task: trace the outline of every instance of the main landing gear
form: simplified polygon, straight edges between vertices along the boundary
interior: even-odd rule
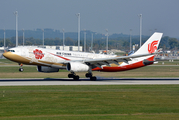
[[[79,80],[79,76],[77,75],[73,72],[72,72],[69,74],[68,75],[69,78],[73,78],[73,80]],[[86,73],[86,75],[85,75],[88,79],[89,77],[91,81],[96,81],[96,77],[91,75],[93,74],[91,73]]]
[[[96,81],[96,77],[91,75],[93,74],[91,73],[86,73],[85,77],[86,76],[88,79],[89,77],[91,81]]]
[[[70,78],[73,78],[73,80],[79,80],[79,76],[77,75],[73,72],[70,73],[72,74],[68,74],[69,79]]]
[[[22,64],[18,64],[20,65],[19,72],[23,72],[25,70],[22,68],[23,64],[21,63]]]

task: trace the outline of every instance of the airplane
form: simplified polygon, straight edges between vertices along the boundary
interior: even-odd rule
[[[69,78],[73,78],[75,80],[79,80],[79,76],[75,74],[78,72],[88,72],[84,75],[91,80],[95,81],[97,79],[94,75],[93,77],[92,71],[114,72],[124,71],[138,68],[153,64],[156,62],[154,58],[156,54],[160,52],[160,49],[157,49],[161,40],[163,33],[155,32],[135,53],[129,56],[121,56],[104,54],[100,54],[85,52],[79,52],[69,51],[59,50],[47,49],[38,47],[28,46],[22,46],[11,48],[6,52],[2,54],[4,57],[12,61],[19,63],[20,66],[19,71],[23,72],[23,67],[22,69],[23,64],[32,65],[36,65],[39,72],[44,72],[48,73],[53,72],[58,72],[60,68],[61,69],[66,69],[70,72],[68,75]]]

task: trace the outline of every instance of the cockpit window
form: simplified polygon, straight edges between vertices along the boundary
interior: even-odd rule
[[[8,52],[15,52],[15,50],[8,50]]]

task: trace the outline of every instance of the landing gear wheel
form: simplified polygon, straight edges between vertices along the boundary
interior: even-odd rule
[[[74,75],[73,80],[79,80],[79,76],[77,76],[79,75],[75,76]]]
[[[73,78],[73,80],[79,80],[79,76],[77,75],[73,72],[72,72],[69,74],[68,75],[69,78]]]
[[[96,81],[96,77],[94,76],[92,77],[90,77],[91,82],[92,81]]]
[[[91,74],[93,73],[86,73],[85,77],[86,76],[88,79],[89,77],[91,81],[96,81],[96,77]]]
[[[86,75],[84,75],[88,78],[89,76],[91,78],[92,77],[92,73],[86,73]]]
[[[23,68],[19,68],[19,71],[22,72],[25,70]]]
[[[73,74],[68,74],[69,79],[70,78],[74,78],[75,75]]]

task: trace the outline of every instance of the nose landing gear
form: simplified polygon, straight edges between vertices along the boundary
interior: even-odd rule
[[[21,63],[22,64],[18,64],[20,65],[19,72],[23,72],[25,70],[22,68],[23,64]]]

